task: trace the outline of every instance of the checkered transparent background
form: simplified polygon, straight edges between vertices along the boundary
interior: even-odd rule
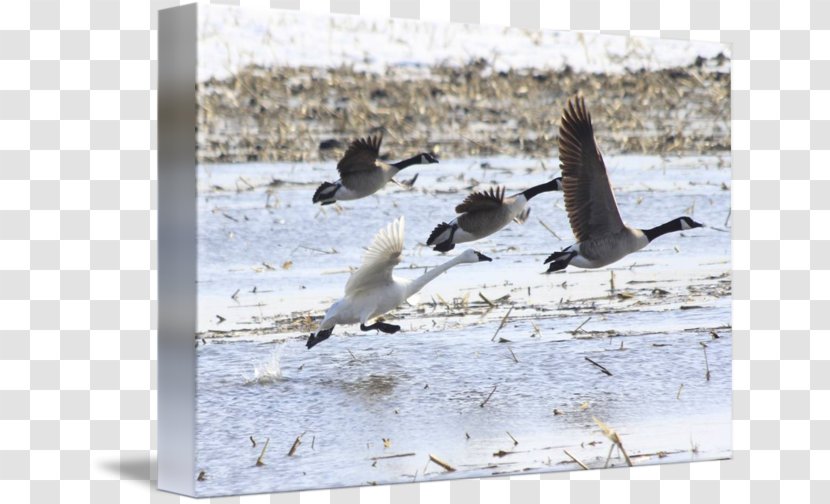
[[[178,1],[35,0],[3,3],[0,30],[0,501],[11,502],[173,503],[189,499],[155,491],[156,416],[156,189],[157,11]],[[830,493],[830,176],[830,0],[502,0],[250,1],[241,5],[298,8],[313,12],[336,12],[552,29],[600,30],[609,33],[719,41],[733,43],[732,145],[733,149],[734,345],[734,460],[463,481],[212,499],[216,502],[306,503],[531,502],[709,503],[726,502],[826,502]]]

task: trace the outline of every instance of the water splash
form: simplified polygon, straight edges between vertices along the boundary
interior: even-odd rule
[[[283,377],[280,365],[280,360],[282,352],[282,347],[280,346],[272,352],[270,357],[267,361],[254,365],[253,375],[249,376],[242,375],[245,381],[245,385],[253,385],[257,384],[262,385],[272,384],[281,381]]]

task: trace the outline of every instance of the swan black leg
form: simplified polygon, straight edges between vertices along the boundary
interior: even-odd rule
[[[396,333],[400,330],[400,326],[381,322],[376,322],[368,326],[361,323],[360,328],[363,331],[378,330],[385,333],[390,334]]]
[[[378,325],[377,329],[385,333],[389,334],[393,334],[397,332],[401,329],[400,326],[386,323],[378,322],[377,325]]]
[[[317,344],[327,339],[332,335],[333,327],[328,329],[316,332],[316,336],[313,332],[309,337],[306,344],[307,348],[310,349]]]

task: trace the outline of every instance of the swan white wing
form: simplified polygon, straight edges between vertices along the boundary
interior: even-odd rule
[[[345,294],[348,296],[367,289],[392,282],[392,272],[394,267],[400,263],[404,241],[404,220],[403,215],[378,232],[363,257],[362,263],[359,269],[352,273],[345,287]]]

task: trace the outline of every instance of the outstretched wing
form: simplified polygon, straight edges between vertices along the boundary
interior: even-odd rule
[[[377,169],[375,162],[379,156],[379,151],[382,140],[382,136],[378,135],[354,140],[347,149],[344,155],[338,163],[337,168],[341,178],[346,178],[350,175],[367,171],[372,171]]]
[[[359,269],[352,273],[345,287],[345,292],[347,296],[372,287],[392,282],[392,272],[395,265],[400,264],[404,241],[404,217],[401,216],[378,232],[363,257],[362,263]]]
[[[473,192],[460,204],[456,208],[456,213],[476,212],[496,209],[502,206],[505,190],[504,186],[500,186],[483,192]]]
[[[584,98],[571,99],[563,113],[559,134],[559,154],[565,205],[570,224],[577,241],[582,241],[600,237],[620,231],[624,225],[620,216],[601,153],[596,145],[590,116],[584,104]]]

